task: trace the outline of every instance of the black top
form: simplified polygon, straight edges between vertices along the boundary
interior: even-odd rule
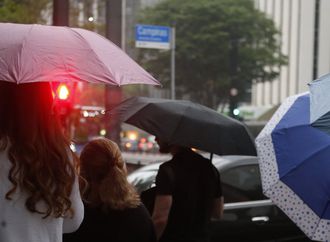
[[[211,162],[200,155],[187,149],[173,156],[173,159],[161,165],[156,178],[156,187],[158,195],[172,195],[172,205],[169,216],[168,223],[160,240],[162,242],[177,242],[208,241],[209,233],[208,229],[212,211],[214,199],[222,196],[220,176],[217,170]]]
[[[123,210],[111,210],[107,213],[105,213],[99,208],[93,208],[85,206],[85,212],[82,224],[76,232],[69,234],[64,234],[63,238],[63,242],[112,242],[110,241],[117,242],[156,242],[156,238],[154,228],[149,214],[144,206],[142,205],[136,208],[132,208]]]

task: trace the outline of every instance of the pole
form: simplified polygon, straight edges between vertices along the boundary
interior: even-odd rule
[[[122,50],[126,52],[126,0],[122,0],[122,15],[121,19],[122,23],[121,34],[121,46]]]
[[[119,47],[123,46],[122,45],[122,32],[121,34],[122,28],[122,0],[106,0],[106,37],[109,39]],[[106,115],[105,117],[106,137],[114,141],[120,146],[121,141],[120,137],[121,127],[118,116],[110,116]],[[107,85],[105,87],[105,109],[110,110],[122,100],[122,91],[120,87]]]
[[[53,14],[52,18],[54,27],[55,26],[69,26],[69,1],[67,0],[53,0]],[[74,137],[74,130],[72,116],[72,108],[67,105],[65,105],[66,110],[64,114],[60,114],[61,124],[65,134],[70,140]],[[75,86],[70,90],[74,91],[75,87]],[[73,101],[73,99],[70,100]],[[59,81],[61,80],[56,80]]]
[[[175,90],[175,27],[172,27],[171,30],[172,30],[171,33],[171,99],[174,100],[176,99]]]
[[[69,1],[67,0],[53,0],[53,25],[56,26],[69,26]]]
[[[237,114],[233,112],[236,108],[237,110],[238,102],[238,91],[237,78],[238,58],[238,39],[233,37],[231,37],[230,42],[230,49],[229,54],[230,54],[229,58],[230,62],[230,69],[231,87],[229,91],[229,116],[233,117],[234,118],[238,118]]]

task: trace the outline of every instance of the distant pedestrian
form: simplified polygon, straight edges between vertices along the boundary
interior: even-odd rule
[[[90,242],[94,241],[101,242],[155,242],[156,238],[151,218],[147,210],[142,204],[138,195],[134,188],[127,180],[127,173],[125,164],[117,144],[106,138],[99,138],[89,142],[83,149],[80,157],[81,163],[81,176],[87,181],[87,187],[83,194],[83,199],[85,207],[85,216],[82,225],[75,233],[64,235],[64,242]]]
[[[205,242],[209,241],[209,225],[211,218],[221,218],[223,211],[223,199],[221,185],[220,176],[217,170],[209,160],[194,152],[189,148],[176,145],[170,145],[157,137],[156,138],[161,153],[170,153],[174,156],[170,161],[163,163],[160,167],[156,179],[156,196],[152,218],[155,226],[158,239],[162,242]]]
[[[52,91],[49,83],[41,83],[19,84],[0,81],[0,242],[62,242],[62,232],[74,232],[79,226],[83,218],[83,206],[79,191],[76,167],[77,161],[70,149],[70,142],[65,138],[59,123],[58,117],[54,109]]]

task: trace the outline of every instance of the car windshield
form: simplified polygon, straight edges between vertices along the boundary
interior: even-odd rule
[[[133,185],[136,187],[138,193],[140,193],[145,190],[149,188],[154,185],[155,178],[157,174],[157,170],[142,170],[140,171],[131,173],[128,177],[128,181]]]

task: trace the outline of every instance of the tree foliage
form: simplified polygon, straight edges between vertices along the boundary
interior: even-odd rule
[[[164,0],[153,7],[145,9],[139,23],[170,26],[175,26],[176,30],[176,94],[178,98],[188,95],[191,99],[215,108],[220,102],[228,98],[230,89],[234,87],[238,90],[239,98],[243,98],[252,81],[260,81],[273,80],[278,74],[279,66],[285,64],[286,59],[279,51],[278,32],[272,20],[268,19],[265,14],[254,8],[253,0]],[[153,75],[157,77],[167,88],[170,83],[170,51],[143,49],[140,53],[140,60]]]
[[[0,0],[0,22],[23,23],[27,24],[38,23],[44,23],[46,20],[44,15],[45,11],[50,7],[51,0]]]

